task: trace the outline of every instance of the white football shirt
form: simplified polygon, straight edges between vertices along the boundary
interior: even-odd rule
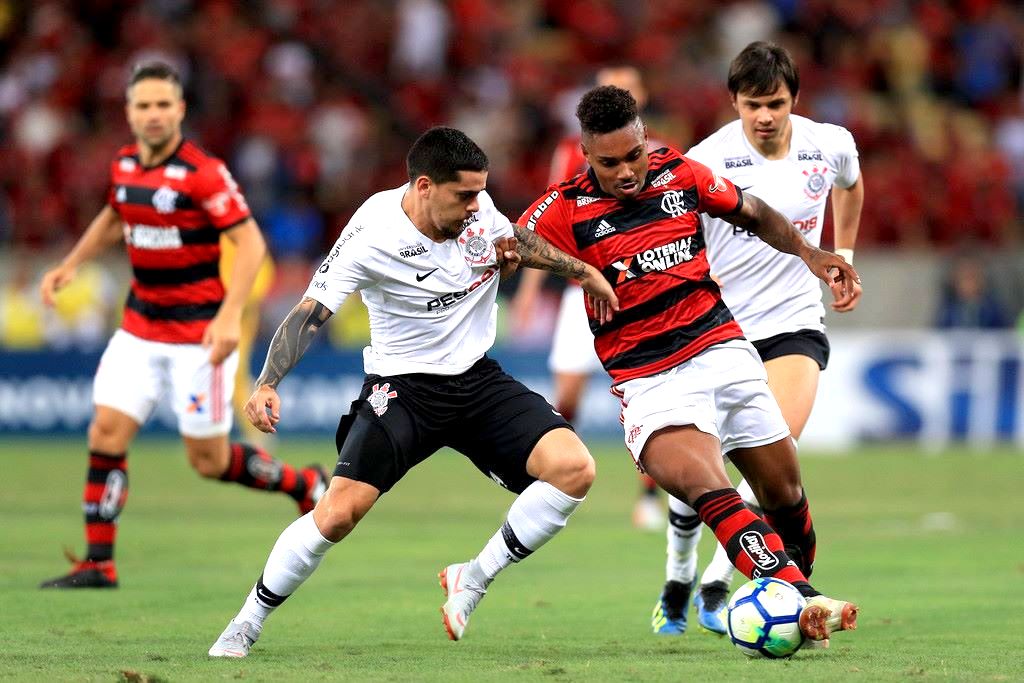
[[[497,211],[487,192],[478,194],[480,208],[467,222],[461,237],[436,244],[417,229],[400,206],[408,185],[375,194],[366,200],[344,228],[326,260],[318,268],[305,294],[335,312],[346,297],[359,290],[369,313],[371,342],[363,351],[365,372],[384,375],[416,373],[454,375],[466,371],[495,343],[499,272],[493,240],[513,235],[511,222]]]
[[[848,189],[860,176],[858,153],[852,136],[844,127],[816,122],[791,114],[792,136],[788,157],[777,160],[766,160],[747,139],[738,119],[724,126],[688,151],[686,156],[706,165],[748,193],[756,196],[789,218],[811,244],[819,247],[827,199],[833,185]],[[749,340],[758,341],[778,334],[807,329],[824,331],[821,283],[798,257],[778,252],[755,235],[722,220],[702,216],[711,271],[723,284],[723,298]]]

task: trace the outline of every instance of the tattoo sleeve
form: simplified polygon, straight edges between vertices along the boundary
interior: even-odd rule
[[[268,385],[276,388],[285,375],[296,365],[309,346],[322,325],[328,320],[333,313],[322,304],[307,297],[294,307],[281,324],[272,338],[262,372],[256,382],[257,386]]]
[[[723,217],[726,221],[755,233],[763,241],[777,250],[789,254],[799,255],[808,245],[803,236],[785,216],[755,196],[744,192],[742,209],[736,214]]]
[[[517,251],[521,258],[521,266],[530,267],[548,271],[567,278],[580,279],[586,274],[586,264],[582,261],[564,253],[539,236],[533,231],[517,225],[513,225],[514,235],[517,241]]]

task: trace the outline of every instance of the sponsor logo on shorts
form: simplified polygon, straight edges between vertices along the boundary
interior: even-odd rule
[[[636,440],[642,432],[642,425],[634,425],[629,429],[628,434],[626,440],[627,445],[633,446]]]
[[[189,405],[187,408],[187,413],[200,414],[205,413],[205,408],[206,394],[190,394],[189,399]]]
[[[371,393],[366,399],[374,411],[376,415],[381,416],[387,412],[389,400],[397,397],[397,391],[391,390],[390,383],[385,382],[383,385],[374,384]]]
[[[756,567],[763,571],[773,569],[779,565],[779,560],[777,556],[767,548],[763,535],[756,531],[747,531],[740,536],[740,543],[742,548],[754,563]]]

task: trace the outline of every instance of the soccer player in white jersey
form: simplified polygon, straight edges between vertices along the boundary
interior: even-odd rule
[[[773,43],[755,42],[746,47],[732,62],[727,85],[738,117],[689,150],[686,156],[704,164],[750,194],[762,198],[790,219],[812,245],[820,244],[826,204],[831,191],[836,253],[852,262],[864,194],[856,146],[850,132],[840,126],[815,122],[792,113],[799,95],[799,72],[787,51]],[[720,282],[724,300],[765,363],[769,383],[794,439],[798,439],[809,417],[817,389],[820,371],[825,369],[829,358],[820,285],[799,259],[771,248],[755,235],[717,218],[705,221],[707,250],[712,272]],[[666,583],[651,620],[655,633],[677,635],[685,632],[690,591],[696,581],[696,549],[701,529],[696,512],[680,500],[670,497]],[[724,549],[719,546],[714,558],[702,576],[695,603],[701,627],[724,635],[726,599],[734,570]],[[854,310],[861,295],[861,285],[855,281],[845,294],[833,289],[832,309],[840,313]],[[761,513],[751,487],[744,480],[737,488],[746,504]],[[785,547],[791,556],[800,549]]]
[[[366,376],[362,392],[340,422],[336,440],[338,460],[330,486],[315,509],[289,526],[280,536],[242,608],[208,652],[212,657],[244,657],[260,634],[265,618],[310,576],[328,550],[347,536],[379,499],[413,467],[446,445],[461,452],[488,477],[517,495],[502,525],[473,560],[449,565],[438,574],[447,599],[441,610],[449,638],[461,639],[469,617],[498,571],[529,556],[560,531],[588,492],[595,473],[593,458],[565,420],[541,397],[510,376],[485,355],[495,340],[497,290],[500,271],[520,263],[579,280],[599,320],[609,320],[618,303],[610,285],[596,269],[568,256],[498,213],[486,192],[487,156],[464,133],[450,128],[432,128],[415,142],[407,157],[409,184],[371,196],[356,212],[312,280],[304,298],[285,319],[272,340],[264,368],[245,410],[252,424],[270,433],[281,417],[277,385],[301,357],[319,329],[350,293],[360,290],[370,316],[371,344],[363,351]]]

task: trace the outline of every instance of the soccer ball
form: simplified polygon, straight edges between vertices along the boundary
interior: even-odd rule
[[[772,578],[757,578],[746,583],[736,590],[729,602],[727,620],[730,639],[743,653],[751,657],[784,658],[792,656],[802,645],[804,638],[799,627],[799,617],[806,604],[805,600],[794,586],[783,580]]]

